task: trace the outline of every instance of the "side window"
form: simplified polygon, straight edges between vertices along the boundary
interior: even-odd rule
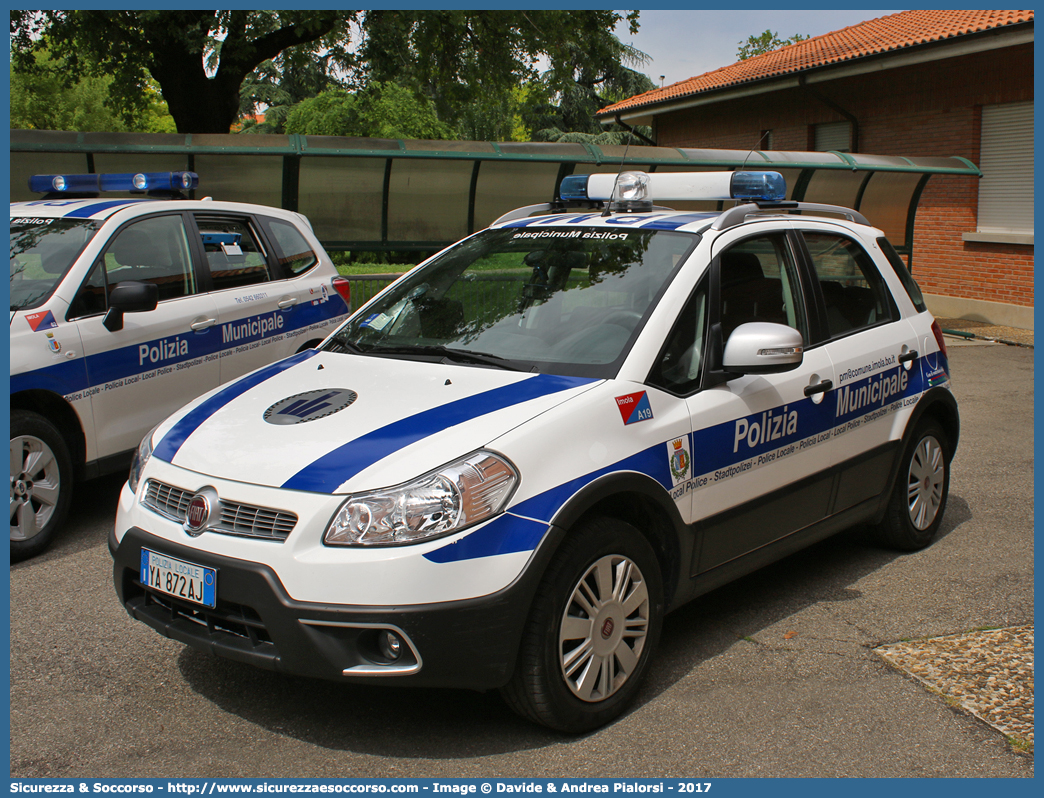
[[[317,257],[304,237],[294,225],[281,220],[268,219],[268,227],[279,250],[279,262],[284,268],[294,275],[299,275],[319,262]]]
[[[119,232],[112,240],[82,286],[70,310],[70,317],[103,313],[107,308],[107,292],[122,281],[138,281],[156,284],[159,289],[159,301],[164,301],[198,293],[198,286],[191,259],[185,227],[181,215],[153,217],[132,223]]]
[[[887,289],[870,256],[854,240],[833,234],[804,232],[804,236],[824,300],[829,335],[833,338],[870,327],[892,318],[892,308]]]
[[[668,338],[663,354],[650,376],[650,382],[676,394],[689,394],[698,387],[702,364],[707,312],[707,295],[705,280],[689,300],[680,314]]]
[[[881,237],[876,240],[879,246],[902,283],[908,295],[918,312],[924,313],[927,309],[921,290],[901,257],[887,238]]]
[[[197,215],[196,220],[206,255],[214,290],[219,290],[242,287],[266,282],[271,279],[264,250],[247,220]]]
[[[724,342],[739,325],[750,322],[770,322],[789,326],[801,332],[804,340],[808,340],[802,296],[792,253],[785,234],[747,239],[726,250],[720,257],[720,315]]]

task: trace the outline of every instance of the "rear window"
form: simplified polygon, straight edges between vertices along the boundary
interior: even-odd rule
[[[907,293],[918,312],[925,312],[927,308],[921,290],[899,254],[891,243],[885,237],[877,238],[877,243],[886,256],[890,264],[902,283]]]

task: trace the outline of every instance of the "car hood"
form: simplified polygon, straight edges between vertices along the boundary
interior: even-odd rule
[[[164,422],[153,435],[154,457],[200,474],[248,483],[323,493],[341,493],[399,484],[474,451],[513,428],[593,387],[599,380],[398,359],[309,351],[259,370],[201,397]]]

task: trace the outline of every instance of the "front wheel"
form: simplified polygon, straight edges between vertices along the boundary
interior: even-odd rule
[[[882,544],[904,551],[914,551],[925,547],[933,540],[938,531],[945,509],[948,493],[950,460],[952,456],[947,436],[939,424],[934,419],[923,419],[918,425],[903,458],[884,519],[876,528],[876,536]]]
[[[578,733],[599,727],[619,716],[637,691],[661,632],[664,601],[659,563],[648,541],[631,525],[615,519],[603,518],[587,522],[564,542],[540,584],[523,636],[518,665],[510,683],[502,691],[507,702],[518,714],[557,730]]]
[[[37,555],[49,545],[56,531],[62,524],[69,507],[73,483],[71,459],[66,444],[59,431],[44,417],[32,412],[13,410],[10,417],[10,480],[11,561],[16,561]]]

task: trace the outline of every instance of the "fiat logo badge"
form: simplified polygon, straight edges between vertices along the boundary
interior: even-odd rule
[[[211,517],[212,510],[216,503],[216,495],[210,495],[210,491],[205,492],[201,491],[193,496],[189,502],[183,527],[190,536],[197,537],[207,528]]]
[[[601,630],[601,635],[603,639],[608,639],[612,634],[615,626],[614,622],[612,618],[607,618],[604,623]]]

